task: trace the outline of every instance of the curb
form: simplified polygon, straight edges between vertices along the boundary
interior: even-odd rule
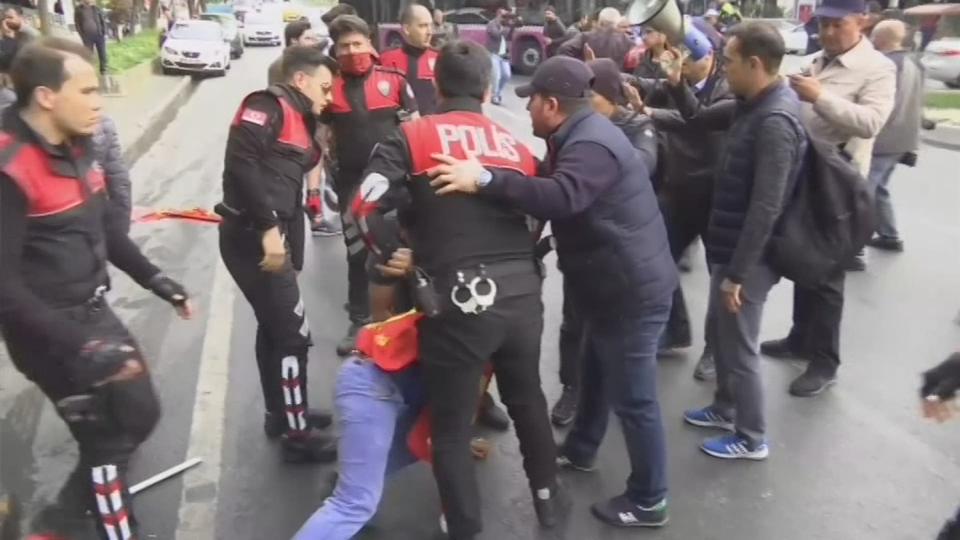
[[[123,158],[131,169],[138,159],[144,155],[159,138],[165,128],[176,116],[180,108],[191,96],[198,86],[199,82],[188,76],[183,76],[181,80],[170,94],[152,110],[146,115],[144,120],[141,124],[142,128],[126,147],[123,152]]]
[[[949,126],[945,125],[938,125],[935,130],[927,131],[921,131],[921,141],[931,146],[943,149],[955,151],[960,151],[960,127]]]

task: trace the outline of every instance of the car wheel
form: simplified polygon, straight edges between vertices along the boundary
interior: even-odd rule
[[[960,79],[957,80],[951,82],[947,82],[943,83],[949,88],[954,89],[960,89]]]
[[[519,64],[517,67],[517,71],[522,74],[532,74],[543,59],[543,50],[539,42],[533,39],[525,39],[520,41],[520,55]]]

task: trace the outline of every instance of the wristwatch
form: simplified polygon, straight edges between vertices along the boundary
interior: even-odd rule
[[[493,178],[493,173],[487,169],[484,169],[478,177],[476,181],[476,185],[478,189],[482,189],[489,185]]]

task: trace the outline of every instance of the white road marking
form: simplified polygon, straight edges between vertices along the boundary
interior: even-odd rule
[[[233,282],[223,263],[218,257],[213,283],[207,326],[202,348],[189,443],[186,455],[199,457],[204,460],[204,465],[184,476],[179,513],[179,521],[175,538],[179,540],[211,540],[217,537],[215,533],[220,480],[222,469],[221,462],[224,433],[226,400],[228,381],[228,365],[234,309],[235,291]]]

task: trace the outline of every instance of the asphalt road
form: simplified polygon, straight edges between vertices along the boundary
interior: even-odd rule
[[[694,349],[662,360],[659,381],[670,455],[671,525],[641,536],[665,540],[766,538],[915,540],[930,538],[960,501],[960,432],[956,425],[934,426],[919,420],[916,391],[921,371],[958,347],[960,328],[954,320],[960,307],[960,185],[956,171],[957,153],[923,147],[917,169],[900,169],[892,186],[908,251],[898,256],[869,252],[869,271],[849,276],[842,346],[845,363],[838,386],[816,399],[793,399],[785,391],[800,365],[764,360],[772,457],[764,463],[727,463],[705,456],[696,448],[704,433],[680,423],[683,409],[708,403],[712,388],[689,377],[703,339],[698,327]],[[330,491],[332,466],[290,466],[280,463],[279,449],[262,435],[262,405],[253,356],[254,317],[219,266],[214,227],[189,223],[163,222],[134,225],[133,235],[150,257],[194,292],[201,313],[197,321],[179,322],[165,305],[118,275],[112,303],[144,346],[164,404],[164,419],[134,461],[131,476],[136,481],[194,455],[206,459],[203,466],[136,497],[145,538],[174,539],[287,540]],[[148,208],[210,208],[218,200],[225,133],[242,95],[265,84],[266,68],[279,49],[249,49],[226,78],[205,80],[159,141],[134,169],[135,205]],[[613,422],[595,474],[564,474],[576,503],[562,527],[546,534],[537,530],[513,434],[484,433],[495,445],[491,457],[477,466],[485,503],[485,540],[611,540],[638,536],[600,525],[588,513],[590,502],[622,491],[627,463],[621,435]],[[54,495],[76,456],[69,434],[39,393],[0,358],[0,483],[35,509]],[[307,265],[300,279],[315,343],[310,355],[311,399],[315,405],[328,406],[338,361],[332,349],[347,325],[344,251],[340,237],[309,240]],[[359,538],[370,540],[424,540],[435,531],[439,503],[429,469],[418,464],[391,480],[377,519]],[[553,257],[544,291],[546,322],[541,372],[550,402],[559,395],[556,346],[562,295]],[[782,337],[790,322],[791,286],[783,283],[771,293],[762,337]],[[509,96],[504,107],[490,108],[490,115],[542,151],[544,145],[532,139],[522,102]],[[701,261],[683,278],[693,318],[700,321],[705,311],[707,275]]]

